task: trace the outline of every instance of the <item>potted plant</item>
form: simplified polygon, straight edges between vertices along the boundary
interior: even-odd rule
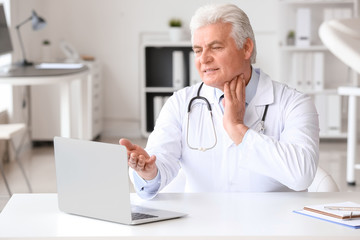
[[[183,32],[182,25],[182,21],[180,19],[176,18],[173,18],[169,20],[169,28],[170,26],[169,32],[170,40],[175,41],[181,41],[182,39]]]
[[[295,44],[295,32],[294,30],[290,30],[287,35],[287,45],[291,46]]]
[[[50,40],[46,39],[45,38],[42,42],[42,60],[43,62],[47,62],[51,61],[51,44]]]

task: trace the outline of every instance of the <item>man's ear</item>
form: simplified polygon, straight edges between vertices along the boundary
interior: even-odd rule
[[[249,60],[251,56],[253,51],[254,45],[253,41],[249,38],[247,38],[243,46],[244,54],[245,59]]]

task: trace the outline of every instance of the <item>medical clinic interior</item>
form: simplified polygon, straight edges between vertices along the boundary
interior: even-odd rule
[[[202,80],[196,67],[190,28],[190,20],[198,8],[209,3],[236,5],[247,14],[254,32],[257,50],[256,62],[251,66],[267,73],[272,79],[309,96],[316,107],[319,121],[319,152],[318,169],[311,185],[302,194],[318,193],[355,194],[360,191],[360,163],[359,132],[360,108],[359,104],[360,88],[360,41],[359,0],[186,0],[180,1],[167,0],[0,0],[0,200],[0,217],[9,215],[13,197],[25,195],[58,194],[54,145],[54,136],[117,145],[122,137],[141,147],[145,148],[164,105],[175,92],[192,85],[199,84]],[[182,173],[176,178],[167,192],[182,192],[180,185],[186,181],[186,174]],[[129,181],[130,194],[136,195],[133,184]],[[147,202],[165,201],[161,196]],[[183,221],[190,221],[192,216],[189,212]],[[305,221],[318,221],[295,215]],[[325,195],[320,195],[323,203],[327,203]],[[3,219],[0,223],[0,236],[2,231]],[[320,222],[330,228],[334,225]],[[166,224],[176,224],[177,219]],[[210,123],[205,128],[213,128]]]

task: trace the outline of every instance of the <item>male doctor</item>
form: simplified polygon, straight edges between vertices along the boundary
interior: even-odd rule
[[[256,45],[252,28],[246,14],[235,5],[228,4],[224,5],[206,5],[197,10],[190,23],[196,67],[203,82],[175,92],[165,104],[156,122],[154,130],[150,135],[145,149],[133,144],[128,139],[120,139],[119,143],[128,149],[128,165],[133,169],[134,185],[137,193],[144,199],[152,198],[176,177],[181,167],[186,177],[185,192],[256,192],[279,191],[306,191],[313,179],[317,168],[319,153],[319,131],[317,111],[310,97],[273,80],[259,69],[252,68],[256,58]]]

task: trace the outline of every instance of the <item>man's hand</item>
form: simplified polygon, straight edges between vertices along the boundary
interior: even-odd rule
[[[132,144],[129,140],[125,139],[120,139],[118,144],[125,146],[127,149],[128,161],[128,165],[132,168],[137,172],[139,176],[146,180],[150,180],[155,178],[157,174],[158,169],[155,163],[156,159],[156,156],[154,155],[150,157],[146,151],[138,145]]]
[[[244,78],[244,74],[240,74],[234,78],[230,81],[225,83],[224,88],[224,111],[223,124],[226,131],[230,137],[237,145],[241,143],[245,134],[248,129],[248,127],[244,125],[245,105],[245,95],[246,81]]]

